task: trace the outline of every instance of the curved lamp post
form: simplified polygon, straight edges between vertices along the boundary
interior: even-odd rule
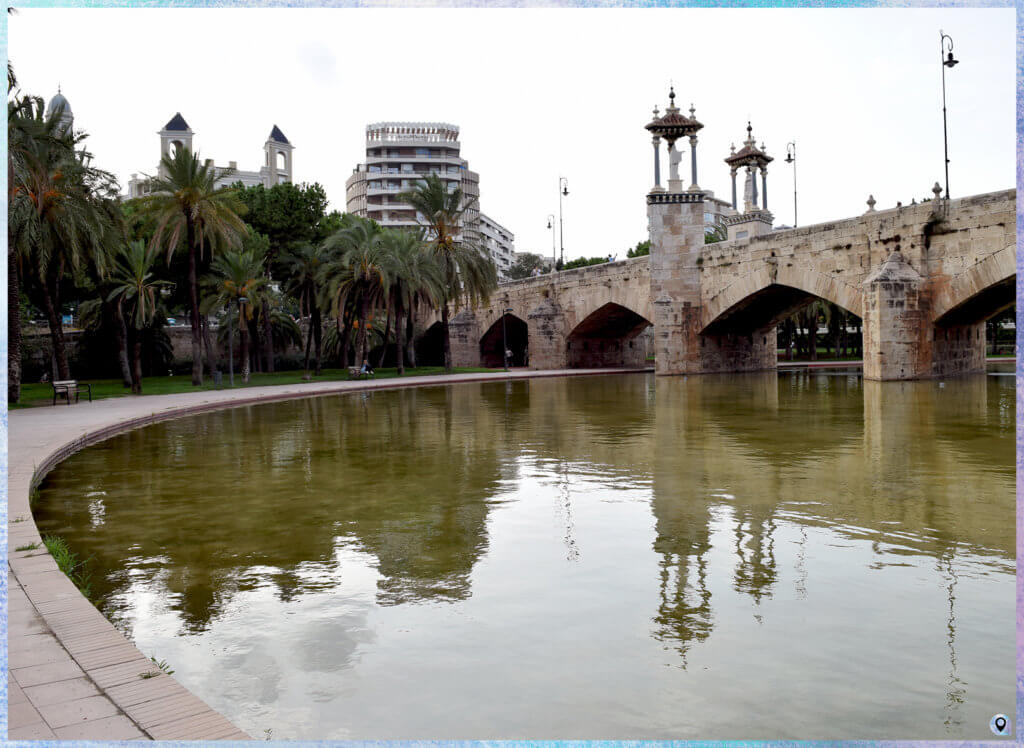
[[[563,177],[559,177],[559,232],[560,238],[559,242],[560,248],[560,261],[564,267],[564,231],[562,213],[562,198],[568,195],[567,184],[567,178]]]
[[[787,156],[785,161],[793,165],[794,202],[794,228],[798,226],[797,217],[797,189],[796,166],[796,154],[795,141],[794,141],[787,144]]]
[[[949,200],[948,171],[948,163],[949,165],[948,150],[947,120],[946,109],[945,76],[945,68],[951,68],[960,62],[953,57],[953,41],[950,36],[945,34],[940,29],[940,60],[942,68],[943,116],[944,142],[945,180],[946,190],[945,199]]]

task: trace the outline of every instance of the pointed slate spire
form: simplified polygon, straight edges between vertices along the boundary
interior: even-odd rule
[[[290,145],[290,143],[283,133],[275,123],[268,139],[272,141]]]
[[[164,131],[186,131],[191,129],[180,113],[179,111],[165,126]]]

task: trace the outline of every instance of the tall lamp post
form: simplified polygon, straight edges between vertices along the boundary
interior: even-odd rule
[[[567,184],[567,179],[564,177],[559,177],[559,230],[560,262],[564,267],[564,233],[562,213],[562,198],[568,195]]]
[[[548,214],[548,219],[547,228],[552,231],[552,271],[554,271],[557,260],[554,222],[555,216],[552,214]]]
[[[949,162],[948,151],[947,118],[946,111],[945,76],[945,67],[951,68],[960,62],[954,58],[952,50],[953,44],[951,37],[940,30],[940,60],[942,67],[943,116],[944,142],[945,178],[946,190],[945,198],[949,200],[948,171],[948,166]]]
[[[798,226],[797,211],[797,188],[796,165],[796,152],[795,141],[794,141],[787,144],[787,156],[785,161],[793,165],[794,202],[794,228]]]
[[[513,311],[511,308],[506,308],[502,310],[502,324],[503,346],[503,352],[502,350],[504,365],[504,371],[509,371],[509,362],[506,332],[506,316]]]

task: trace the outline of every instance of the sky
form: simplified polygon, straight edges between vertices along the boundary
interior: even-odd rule
[[[952,37],[958,65],[946,73],[951,195],[956,197],[1015,187],[1014,8],[854,9],[269,9],[23,9],[9,19],[9,54],[23,91],[51,98],[61,86],[98,165],[116,174],[125,192],[131,173],[153,173],[159,158],[159,130],[179,110],[194,131],[194,146],[202,158],[257,171],[271,127],[277,124],[294,146],[294,181],[322,183],[334,209],[345,210],[345,180],[365,155],[365,126],[378,121],[440,121],[459,125],[463,156],[480,176],[481,210],[514,233],[516,249],[550,256],[553,236],[546,217],[559,214],[558,177],[567,177],[569,194],[563,201],[564,257],[624,255],[647,234],[645,195],[653,184],[653,149],[645,126],[655,105],[664,112],[670,82],[683,110],[694,104],[703,127],[697,148],[699,185],[730,200],[729,143],[741,146],[748,119],[774,161],[768,168],[768,200],[776,225],[793,223],[794,168],[785,162],[786,144],[794,141],[800,226],[862,214],[871,193],[879,210],[930,196],[933,183],[944,182],[940,28]],[[684,147],[681,173],[689,176],[689,146]],[[662,148],[663,183],[669,167]]]

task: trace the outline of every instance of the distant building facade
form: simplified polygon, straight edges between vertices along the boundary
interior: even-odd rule
[[[264,165],[257,171],[239,170],[235,161],[230,161],[226,167],[214,165],[213,159],[205,159],[206,165],[214,167],[218,175],[216,183],[218,187],[241,182],[247,187],[261,185],[268,188],[278,184],[293,181],[293,146],[278,127],[274,125],[264,145]],[[160,158],[167,157],[173,158],[180,148],[186,148],[195,153],[193,146],[194,133],[180,113],[175,114],[158,134],[160,138]],[[128,198],[141,197],[150,193],[150,177],[133,173],[128,185]],[[163,167],[158,164],[157,173],[165,177]]]
[[[480,217],[481,246],[486,249],[494,262],[498,273],[499,281],[507,280],[509,271],[516,260],[514,246],[514,234],[506,228],[481,212]]]

